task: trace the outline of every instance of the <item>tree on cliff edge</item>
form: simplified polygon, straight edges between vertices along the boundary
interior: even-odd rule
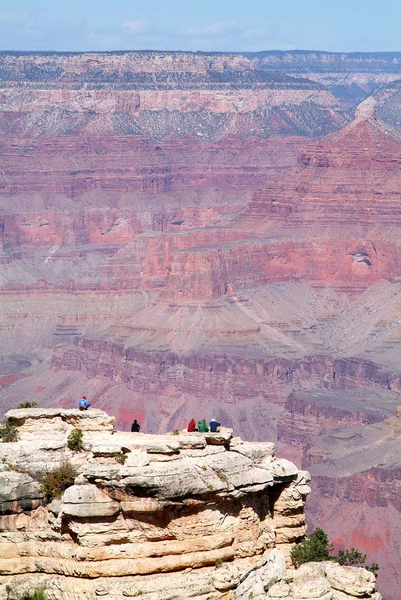
[[[293,563],[297,567],[306,562],[318,562],[330,560],[337,562],[341,565],[350,566],[360,565],[372,572],[376,577],[379,566],[376,562],[366,566],[366,555],[353,548],[344,550],[340,550],[336,557],[329,554],[334,551],[333,545],[329,542],[327,534],[321,528],[317,528],[310,536],[305,537],[305,539],[292,550],[291,555]]]
[[[317,528],[311,535],[307,537],[293,549],[291,555],[294,565],[297,567],[306,562],[318,562],[332,560],[329,553],[333,551],[333,547],[329,542],[327,534],[320,528]]]

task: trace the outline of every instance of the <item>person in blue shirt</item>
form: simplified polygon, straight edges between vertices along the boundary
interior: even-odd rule
[[[79,410],[86,410],[88,409],[90,405],[87,401],[86,396],[82,396],[78,404]]]
[[[215,420],[217,419],[212,418],[210,422],[210,432],[213,432],[211,433],[217,432],[218,426],[219,428],[221,424],[220,423]]]

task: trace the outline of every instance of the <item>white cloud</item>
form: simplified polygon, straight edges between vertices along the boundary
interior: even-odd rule
[[[138,19],[136,20],[128,20],[122,23],[121,26],[122,30],[126,33],[131,34],[136,34],[144,32],[144,31],[146,27],[146,23],[144,19]]]
[[[195,35],[200,37],[207,36],[217,36],[231,34],[238,32],[239,29],[237,21],[226,21],[224,22],[217,22],[204,27],[192,27],[188,29],[186,33],[191,36]]]

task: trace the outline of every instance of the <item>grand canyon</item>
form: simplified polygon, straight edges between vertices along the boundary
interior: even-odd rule
[[[73,408],[82,393],[97,407],[115,416],[117,427],[127,430],[136,417],[145,432],[158,434],[185,427],[190,418],[214,417],[247,441],[276,442],[279,454],[311,472],[312,493],[306,505],[309,525],[324,527],[337,548],[355,546],[379,563],[378,588],[386,600],[398,600],[401,565],[400,474],[401,361],[399,352],[401,321],[401,54],[360,56],[307,53],[216,54],[176,52],[124,52],[116,53],[0,53],[0,117],[1,329],[0,393],[2,413],[29,399],[42,407]]]

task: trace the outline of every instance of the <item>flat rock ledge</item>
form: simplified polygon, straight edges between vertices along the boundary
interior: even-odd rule
[[[21,409],[7,412],[9,423],[17,427],[18,442],[0,443],[0,600],[8,599],[7,585],[16,597],[41,586],[45,587],[49,600],[82,600],[103,597],[107,600],[120,600],[138,597],[148,600],[182,600],[187,598],[241,600],[269,598],[341,600],[360,597],[380,600],[380,595],[374,591],[374,577],[368,571],[326,563],[308,564],[295,571],[291,568],[290,551],[305,533],[304,503],[309,492],[309,474],[286,460],[277,458],[273,443],[252,443],[233,437],[231,430],[223,429],[216,434],[177,432],[164,435],[152,435],[114,431],[114,418],[99,410]],[[45,495],[42,483],[45,474],[67,463],[73,470],[73,476],[66,490],[53,499]],[[77,427],[83,432],[83,451],[69,450],[67,437]]]

